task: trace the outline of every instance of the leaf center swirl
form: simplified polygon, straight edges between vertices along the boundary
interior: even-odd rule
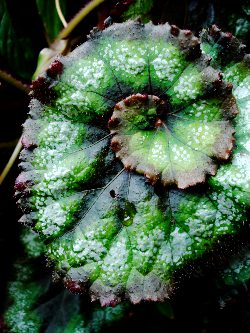
[[[112,136],[111,146],[116,155],[122,162],[127,170],[132,171],[145,175],[152,185],[160,182],[165,186],[175,184],[180,188],[185,188],[205,181],[206,174],[215,175],[219,161],[228,159],[232,151],[234,138],[233,137],[234,130],[228,120],[224,120],[201,118],[200,116],[208,110],[219,111],[218,106],[212,102],[208,106],[208,102],[194,104],[190,110],[181,110],[173,112],[170,102],[153,95],[141,94],[134,94],[124,99],[116,104],[108,125]],[[190,117],[188,122],[185,117],[185,112],[193,113],[194,117]]]

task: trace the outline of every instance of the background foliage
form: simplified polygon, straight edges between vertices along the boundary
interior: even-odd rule
[[[145,304],[130,307],[125,303],[119,308],[102,310],[94,305],[89,306],[88,300],[70,294],[62,289],[61,284],[52,284],[50,277],[50,268],[44,270],[45,262],[42,252],[42,245],[38,245],[31,233],[24,233],[17,223],[18,214],[13,197],[13,184],[18,172],[16,164],[0,188],[0,205],[1,233],[0,237],[1,275],[0,312],[7,314],[1,317],[0,328],[3,332],[75,332],[96,332],[100,331],[116,332],[135,331],[139,325],[141,332],[178,332],[185,329],[194,332],[250,332],[249,283],[249,252],[247,248],[247,240],[249,236],[248,226],[230,250],[234,254],[229,259],[230,264],[225,271],[223,261],[221,266],[201,270],[197,269],[193,273],[182,272],[191,275],[190,279],[185,279],[171,301],[163,304]],[[230,31],[249,46],[250,17],[250,2],[242,0],[236,2],[209,0],[154,0],[117,1],[107,0],[94,10],[73,30],[68,39],[68,48],[72,49],[84,40],[94,25],[103,28],[105,22],[120,22],[127,19],[140,17],[144,21],[152,20],[155,24],[166,22],[190,29],[197,34],[203,29],[215,23],[225,31]],[[46,0],[27,0],[23,2],[16,0],[0,0],[0,69],[12,74],[16,78],[29,85],[36,69],[39,52],[46,47],[56,48],[53,42],[63,27],[57,13],[54,1]],[[21,134],[21,125],[26,118],[28,106],[28,96],[0,78],[0,169],[4,167]],[[61,0],[60,3],[67,22],[89,1],[77,0],[73,2],[68,0]],[[17,326],[22,320],[30,325],[28,329]],[[236,275],[230,274],[230,267],[240,273]],[[39,251],[33,251],[38,246]]]

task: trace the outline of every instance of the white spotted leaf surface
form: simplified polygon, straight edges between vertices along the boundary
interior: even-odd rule
[[[74,295],[61,286],[56,288],[48,271],[44,269],[41,264],[44,251],[44,244],[31,229],[25,229],[22,235],[22,240],[27,257],[19,257],[14,266],[14,276],[8,284],[7,292],[8,300],[3,317],[9,333],[37,333],[41,332],[48,333],[83,333],[98,332],[116,322],[126,315],[127,304],[120,304],[115,307],[102,308],[95,304],[88,305],[79,295]]]
[[[190,263],[200,258],[225,236],[232,235],[238,232],[246,219],[249,202],[249,116],[247,105],[249,100],[248,67],[244,67],[234,88],[222,79],[220,73],[209,65],[209,59],[199,51],[199,41],[191,32],[179,30],[166,24],[157,26],[130,21],[122,24],[115,24],[102,32],[95,32],[89,40],[67,56],[57,59],[44,74],[35,81],[29,118],[24,125],[23,143],[24,149],[21,154],[21,173],[16,182],[18,201],[24,213],[21,221],[29,225],[45,239],[47,257],[69,290],[79,293],[89,290],[92,300],[99,300],[102,305],[115,305],[125,298],[136,304],[143,300],[161,301],[170,296],[174,288],[176,274]]]

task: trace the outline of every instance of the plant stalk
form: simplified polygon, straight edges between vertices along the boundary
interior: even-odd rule
[[[27,94],[31,91],[30,90],[29,86],[23,83],[8,73],[0,69],[0,79],[1,79]]]
[[[1,185],[7,175],[12,167],[18,156],[22,148],[21,138],[20,138],[10,158],[3,171],[0,175],[0,185]]]
[[[68,24],[67,23],[65,19],[60,6],[60,2],[59,0],[55,0],[55,2],[57,13],[64,27],[65,28],[66,28]]]
[[[75,15],[75,16],[67,25],[59,34],[55,41],[55,42],[61,39],[66,39],[79,23],[94,9],[106,0],[93,0],[90,2]]]

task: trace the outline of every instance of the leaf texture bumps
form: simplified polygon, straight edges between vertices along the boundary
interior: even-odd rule
[[[232,85],[223,81],[220,72],[209,65],[209,57],[201,53],[199,40],[190,32],[167,24],[157,26],[130,21],[122,24],[115,24],[102,32],[91,33],[91,38],[68,56],[57,59],[43,75],[37,78],[34,84],[29,118],[24,125],[23,143],[24,149],[21,155],[21,173],[16,182],[17,195],[24,214],[21,221],[32,226],[47,242],[47,255],[68,288],[74,292],[82,292],[89,288],[92,299],[100,301],[102,305],[116,304],[124,297],[135,303],[145,300],[163,300],[172,293],[175,273],[195,259],[199,258],[224,236],[236,233],[246,219],[246,210],[249,204],[249,132],[246,127],[245,119],[249,119],[249,107],[238,114],[238,109],[249,102],[249,68],[247,64],[242,71],[231,95]],[[117,104],[133,99],[137,101],[135,110],[117,110]],[[150,96],[154,96],[165,103],[164,109],[150,106]],[[137,107],[143,98],[144,104]]]
[[[79,295],[73,295],[62,287],[56,289],[51,277],[41,265],[44,249],[44,245],[38,237],[33,231],[26,229],[22,236],[22,239],[25,251],[28,256],[20,258],[14,265],[15,275],[15,279],[8,284],[8,301],[7,308],[4,314],[4,320],[8,328],[8,332],[15,333],[37,333],[41,332],[48,333],[85,333],[100,332],[104,327],[109,326],[126,315],[127,304],[120,304],[114,308],[100,308],[99,306],[86,304]]]

